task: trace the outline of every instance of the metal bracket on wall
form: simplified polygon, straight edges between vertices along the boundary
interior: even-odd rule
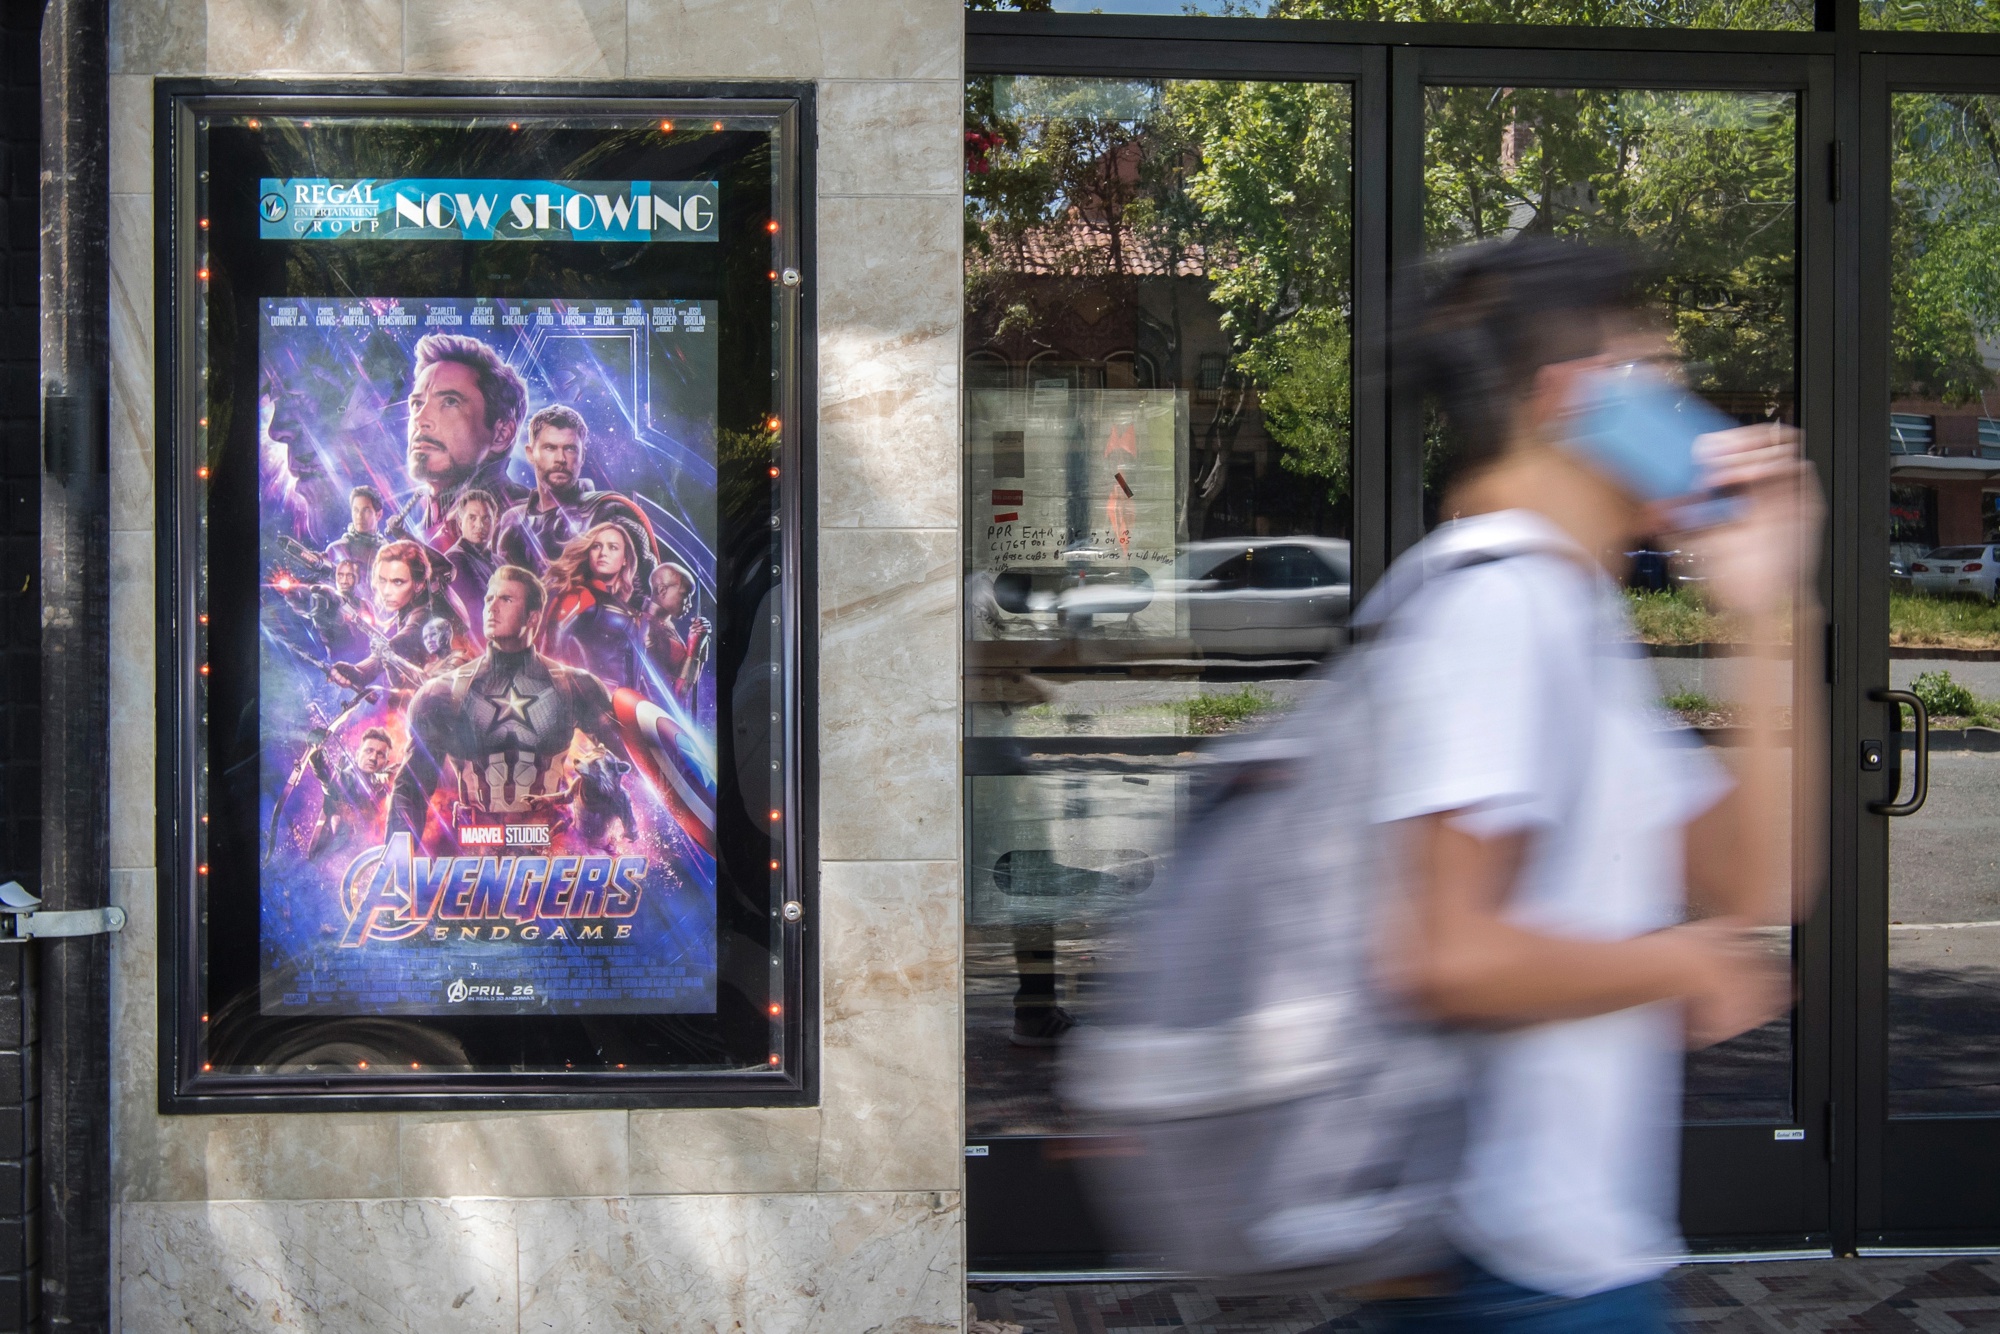
[[[93,909],[62,911],[38,911],[41,900],[16,881],[0,882],[0,944],[19,943],[38,938],[75,937],[119,933],[127,922],[124,910],[114,906]]]

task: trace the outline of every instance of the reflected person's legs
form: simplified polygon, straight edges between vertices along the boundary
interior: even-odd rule
[[[1044,924],[1020,924],[1013,927],[1014,951],[1019,983],[1014,1000],[1015,1017],[1010,1041],[1013,1045],[1027,1047],[1054,1047],[1074,1022],[1059,1004],[1054,925]]]

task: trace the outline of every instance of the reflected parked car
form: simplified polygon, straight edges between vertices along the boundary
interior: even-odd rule
[[[1990,601],[2000,599],[2000,560],[1996,560],[1994,545],[1941,547],[1935,549],[1909,564],[1909,576],[1914,591],[1935,596],[1950,595],[1976,595]]]
[[[1322,655],[1344,642],[1351,597],[1350,545],[1346,540],[1305,536],[1211,540],[1188,544],[1178,557],[1174,592],[1186,607],[1190,637],[1206,653],[1237,656]]]

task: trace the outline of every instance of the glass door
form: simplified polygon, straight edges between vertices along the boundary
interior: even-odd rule
[[[1433,523],[1425,405],[1396,399],[1375,356],[1387,328],[1391,273],[1435,247],[1525,231],[1633,246],[1653,265],[1657,299],[1700,391],[1741,421],[1787,420],[1824,433],[1829,361],[1816,330],[1829,324],[1808,258],[1829,253],[1823,166],[1800,152],[1825,109],[1806,58],[1322,46],[1277,54],[1320,71],[1316,81],[984,74],[967,81],[965,414],[966,1114],[970,1269],[979,1274],[1153,1268],[1147,1257],[1107,1254],[1074,1171],[1093,1144],[1075,1133],[1054,1091],[1054,1053],[1126,959],[1126,921],[1144,905],[1185,810],[1189,769],[1202,742],[1288,708],[1314,665],[1344,644],[1347,611],[1389,558]],[[1821,918],[1769,936],[1769,949],[1793,959],[1802,1002],[1793,1016],[1690,1061],[1685,1166],[1688,1233],[1710,1247],[1823,1245],[1827,1222],[1826,942]],[[1631,599],[1673,720],[1728,748],[1737,644],[1700,598],[1699,555],[1649,544],[1635,556]],[[1818,624],[1794,628],[1796,670],[1821,672]],[[1187,68],[1193,56],[1176,44],[1166,68]]]
[[[1879,1246],[1989,1243],[2000,1237],[2000,1199],[1989,1187],[2000,1158],[2000,585],[2000,269],[2000,87],[1988,71],[1953,62],[1883,60],[1871,67],[1864,107],[1887,188],[1867,196],[1863,231],[1886,240],[1867,282],[1873,339],[1865,351],[1874,392],[1862,415],[1858,487],[1872,519],[1862,551],[1862,623],[1868,630],[1856,700],[1863,726],[1855,766],[1861,815],[1861,1240]]]
[[[1201,743],[1289,708],[1306,673],[1343,640],[1353,584],[1351,87],[1347,84],[989,76],[968,83],[965,416],[966,1112],[974,1269],[1096,1267],[1107,1261],[1069,1172],[1083,1151],[1053,1090],[1055,1052],[1126,958],[1125,920],[1143,905],[1186,804],[1189,768]]]
[[[1422,245],[1426,251],[1517,235],[1552,235],[1625,248],[1649,276],[1649,297],[1694,389],[1739,423],[1778,421],[1824,433],[1827,414],[1804,401],[1824,381],[1808,369],[1821,348],[1803,336],[1813,295],[1805,281],[1807,247],[1819,219],[1802,204],[1810,70],[1673,57],[1600,57],[1562,62],[1564,78],[1533,53],[1410,52],[1424,109]],[[1698,1248],[1806,1247],[1827,1230],[1824,915],[1801,926],[1766,930],[1766,948],[1791,961],[1801,1005],[1768,1026],[1688,1057],[1684,1083],[1683,1228]],[[1736,698],[1750,647],[1704,597],[1700,543],[1654,538],[1630,552],[1626,592],[1637,635],[1653,664],[1664,714],[1672,725],[1697,731],[1726,764],[1742,718]],[[1405,433],[1420,440],[1421,526],[1441,520],[1431,461],[1442,451],[1436,419],[1422,404],[1399,404]],[[1797,674],[1822,672],[1821,627],[1816,619],[1782,648]],[[1812,902],[1822,858],[1797,858],[1815,882],[1799,886],[1803,902]],[[1793,824],[1815,838],[1823,825],[1816,810]],[[1608,82],[1578,86],[1578,69]]]

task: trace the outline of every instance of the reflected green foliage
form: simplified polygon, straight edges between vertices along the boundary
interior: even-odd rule
[[[966,146],[967,301],[1002,312],[998,333],[1033,331],[1065,298],[1150,275],[1200,276],[1236,349],[1232,378],[1196,447],[1195,474],[1232,442],[1252,387],[1288,469],[1321,482],[1334,500],[1346,494],[1350,399],[1349,341],[1351,108],[1347,85],[1120,82],[1021,78],[968,82]],[[1185,384],[1192,370],[1177,359],[1184,346],[1181,294],[1170,286],[1164,343],[1174,358],[1159,369],[1164,380]],[[1020,278],[1031,270],[1039,275],[1032,300]]]
[[[1810,0],[1155,0],[1142,11],[1162,14],[1400,22],[1570,25],[1810,31],[1814,26],[1814,8]],[[966,8],[977,11],[1049,12],[1057,7],[1051,0],[966,0]],[[1062,8],[1089,10],[1095,7],[1086,1]],[[1117,13],[1135,12],[1130,4],[1120,4]],[[1968,10],[1974,4],[1959,0]]]
[[[1892,394],[1958,403],[1976,402],[1994,383],[1994,373],[1982,354],[1982,346],[2000,339],[2000,119],[2000,98],[1965,95],[1909,94],[1894,98],[1892,117]]]
[[[1794,387],[1796,247],[1796,123],[1793,97],[1781,94],[1461,87],[1429,89],[1426,95],[1426,233],[1430,249],[1520,234],[1568,237],[1627,248],[1651,274],[1650,297],[1688,366],[1691,383],[1739,417],[1789,416]],[[1426,473],[1434,472],[1442,453],[1439,433],[1431,431]]]
[[[1270,17],[1372,21],[1752,29],[1811,30],[1814,20],[1813,5],[1799,0],[1272,0],[1268,7],[1254,7]]]
[[[1988,0],[1861,0],[1861,26],[1874,29],[1951,32],[1983,32],[2000,31],[2000,5]]]
[[[1231,387],[1251,393],[1288,470],[1339,497],[1347,493],[1351,411],[1351,106],[1345,85],[983,78],[967,84],[967,294],[974,307],[998,313],[1001,333],[1034,333],[1060,301],[1145,275],[1199,275],[1232,343]],[[1427,92],[1426,227],[1432,248],[1529,232],[1628,245],[1649,265],[1656,301],[1698,387],[1742,417],[1789,416],[1794,384],[1796,249],[1796,104],[1788,94],[1436,87]],[[1228,393],[1204,443],[1227,448]],[[1168,347],[1179,347],[1179,304],[1166,315]],[[1185,384],[1190,368],[1170,363],[1161,376]],[[1039,286],[1032,298],[1021,276],[1032,271]]]

